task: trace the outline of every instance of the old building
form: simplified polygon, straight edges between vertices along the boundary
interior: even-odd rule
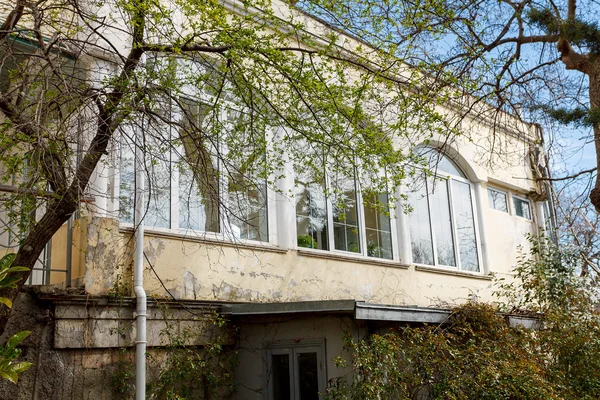
[[[546,189],[535,183],[541,134],[539,128],[507,115],[501,125],[475,112],[462,120],[472,135],[451,137],[441,133],[413,142],[397,140],[397,148],[413,147],[429,164],[429,177],[416,164],[401,186],[375,195],[361,191],[358,175],[330,173],[323,158],[323,180],[284,162],[281,175],[273,179],[262,177],[244,185],[216,162],[204,170],[217,171],[211,182],[200,182],[185,164],[191,157],[185,141],[171,126],[153,121],[119,127],[121,134],[91,178],[84,206],[52,237],[27,284],[44,286],[21,306],[50,310],[50,325],[42,325],[32,316],[11,322],[23,329],[28,322],[42,326],[28,345],[30,358],[38,348],[37,365],[22,379],[48,398],[112,398],[109,370],[116,364],[115,349],[132,346],[135,336],[132,268],[134,261],[135,138],[143,138],[153,151],[146,155],[146,200],[144,210],[144,287],[149,298],[148,347],[165,347],[164,328],[174,325],[179,333],[194,331],[198,336],[188,337],[190,344],[203,345],[214,328],[206,328],[196,317],[214,309],[227,316],[238,332],[227,336],[226,343],[239,349],[235,399],[315,398],[329,383],[349,372],[335,367],[334,358],[342,354],[344,334],[364,335],[398,323],[442,323],[451,307],[471,300],[493,302],[493,276],[510,278],[521,246],[527,246],[526,236],[548,227],[550,211],[544,195]],[[203,108],[202,94],[191,93],[177,105],[164,105],[163,112],[170,115]],[[7,251],[17,251],[18,241],[10,227],[11,210],[0,210],[6,228],[0,234],[0,245]],[[311,22],[305,29],[320,33],[328,29],[322,22],[301,16]],[[177,146],[162,148],[156,137],[181,139]],[[0,187],[9,197],[18,192],[13,184]],[[168,304],[173,312],[166,317],[159,304]],[[63,365],[53,374],[45,368],[55,363]],[[78,136],[86,136],[86,127],[76,126]],[[276,12],[288,13],[287,6],[279,5]],[[441,113],[454,113],[451,103]],[[179,115],[180,125],[192,124]],[[21,41],[14,46],[34,46]],[[277,140],[277,129],[273,127],[273,141]]]

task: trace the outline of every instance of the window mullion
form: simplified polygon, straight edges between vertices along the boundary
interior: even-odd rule
[[[171,216],[171,221],[170,225],[171,229],[178,230],[180,226],[179,221],[179,209],[180,205],[179,198],[179,169],[177,166],[179,159],[177,155],[177,150],[174,150],[171,144],[169,152],[169,165],[171,181],[170,184]],[[169,140],[172,144],[175,136],[173,133],[173,128],[172,125],[169,129]],[[173,114],[173,110],[171,108],[171,114]]]
[[[461,269],[460,253],[457,230],[456,227],[456,223],[454,207],[453,200],[452,186],[451,181],[453,179],[449,179],[445,182],[448,188],[448,200],[449,202],[451,226],[454,244],[454,251],[457,269]]]
[[[333,220],[333,207],[331,199],[330,191],[331,185],[330,179],[328,175],[324,169],[325,186],[326,196],[327,219],[327,223],[329,247],[329,251],[335,251],[334,233]]]
[[[359,182],[357,178],[357,174],[355,171],[354,175],[355,187],[355,192],[357,212],[357,228],[359,237],[360,249],[360,254],[367,256],[366,230],[365,218],[364,213],[364,207],[361,190]]]
[[[482,207],[482,201],[477,201],[478,197],[475,193],[475,187],[477,183],[473,184],[469,184],[470,191],[472,200],[471,205],[473,216],[474,231],[477,254],[477,258],[479,267],[479,272],[484,272],[488,266],[484,265],[483,260],[483,256],[481,247],[480,228],[479,222],[478,211],[477,207]],[[480,190],[479,186],[476,190]]]
[[[436,243],[435,232],[433,228],[431,215],[432,213],[431,196],[429,192],[430,188],[429,187],[429,182],[427,181],[427,177],[425,177],[426,197],[427,198],[428,214],[430,232],[433,254],[433,263],[436,267],[438,264],[438,259],[437,248]],[[435,188],[435,183],[433,189]]]

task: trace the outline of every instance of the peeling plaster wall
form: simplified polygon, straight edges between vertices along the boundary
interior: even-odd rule
[[[270,246],[225,245],[202,240],[148,232],[145,243],[146,262],[145,285],[149,296],[160,298],[172,296],[180,299],[255,302],[277,302],[340,299],[353,299],[382,304],[433,306],[460,304],[474,297],[483,301],[492,301],[492,281],[488,276],[462,274],[446,270],[419,270],[413,266],[364,258],[358,259],[313,253],[309,251],[283,250]],[[116,231],[116,220],[95,219],[100,228],[88,228],[95,236],[89,240],[86,291],[93,295],[102,295],[115,290],[115,285],[121,282],[130,287],[130,274],[123,280],[117,276],[122,272],[122,265],[129,265],[123,260],[130,260],[129,233]],[[508,275],[513,265],[507,259],[514,256],[518,238],[507,240],[501,231],[492,231],[490,235],[494,251],[491,271],[500,275]],[[531,231],[532,223],[525,220],[515,222],[515,226],[506,225],[506,236],[523,236],[524,231]]]

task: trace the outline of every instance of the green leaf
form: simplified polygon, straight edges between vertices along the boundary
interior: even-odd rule
[[[15,286],[16,282],[20,281],[21,279],[20,277],[16,276],[10,276],[0,280],[0,288],[13,287]]]
[[[18,376],[16,372],[10,371],[0,371],[0,376],[9,381],[15,384],[18,382]]]
[[[27,337],[31,334],[31,331],[23,331],[14,335],[7,341],[6,348],[14,348]]]
[[[0,271],[1,271],[9,267],[12,263],[16,257],[16,254],[14,253],[10,253],[8,254],[7,254],[1,258],[0,259]]]
[[[20,362],[13,365],[11,365],[11,370],[15,372],[16,373],[21,373],[25,371],[30,368],[33,364],[33,363],[23,361],[25,362]]]
[[[5,304],[8,308],[12,308],[12,301],[9,299],[4,297],[0,297],[0,303]]]

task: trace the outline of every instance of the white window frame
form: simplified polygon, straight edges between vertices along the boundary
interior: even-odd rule
[[[438,263],[438,255],[436,243],[435,232],[432,225],[431,216],[431,197],[427,189],[427,204],[430,224],[429,227],[432,241],[434,265],[428,264],[417,263],[413,261],[412,246],[412,237],[410,237],[410,221],[408,221],[409,248],[412,264],[420,266],[457,270],[462,272],[474,274],[483,274],[485,270],[483,263],[483,259],[481,245],[481,235],[479,231],[479,224],[477,208],[477,199],[475,196],[474,186],[472,182],[465,178],[452,174],[440,170],[433,178],[440,183],[442,179],[447,186],[449,202],[449,208],[454,248],[454,253],[456,262],[456,266],[450,266]],[[471,207],[473,215],[473,221],[479,271],[470,271],[461,268],[460,251],[456,226],[455,210],[454,209],[451,180],[455,180],[469,185],[471,200]]]
[[[187,236],[193,236],[224,241],[235,241],[243,244],[260,245],[271,244],[272,239],[275,235],[270,234],[274,228],[273,219],[270,215],[275,206],[267,184],[265,192],[267,235],[267,240],[263,241],[235,238],[231,229],[229,214],[219,206],[219,232],[205,231],[179,227],[179,194],[180,190],[179,183],[179,171],[175,166],[180,158],[174,148],[169,148],[170,166],[170,222],[169,227],[160,227],[148,225],[144,228],[150,231],[181,234]],[[112,209],[119,220],[119,225],[125,227],[134,227],[135,223],[124,222],[119,219],[120,201],[120,171],[121,145],[115,146],[116,162],[117,166],[114,170],[114,193]],[[221,204],[229,204],[228,180],[226,176],[220,176],[218,188]],[[227,154],[228,148],[224,143],[218,142],[218,153]],[[206,99],[195,99],[188,97],[182,98],[187,101],[206,104]],[[135,139],[139,137],[138,132],[140,128],[136,125],[131,129]],[[169,139],[173,140],[172,130],[169,129]],[[217,168],[221,170],[220,160],[217,160]],[[119,141],[123,140],[123,134],[119,133]],[[145,198],[145,203],[149,200]],[[136,165],[134,160],[134,169]]]
[[[393,193],[390,189],[386,194],[388,197],[388,205],[390,225],[390,230],[392,258],[390,259],[372,256],[368,256],[364,208],[363,195],[357,175],[359,172],[355,170],[353,178],[356,196],[357,218],[357,222],[360,248],[360,252],[354,252],[336,249],[335,246],[333,212],[334,207],[331,196],[326,196],[327,227],[328,243],[328,249],[315,249],[298,246],[296,240],[295,244],[295,248],[303,251],[311,251],[320,252],[324,254],[334,254],[352,257],[363,257],[372,260],[387,262],[398,261],[397,229],[396,222],[390,201],[390,197]],[[324,170],[325,178],[325,192],[327,192],[327,188],[331,188],[330,176]],[[296,216],[296,208],[294,202],[294,215]],[[298,235],[296,230],[296,239]]]
[[[507,192],[503,190],[493,187],[488,186],[486,191],[488,203],[488,208],[492,210],[508,214],[510,215],[511,213],[510,201],[508,200],[511,198]],[[503,194],[505,196],[506,204],[506,211],[497,209],[493,207],[490,203],[489,196],[489,191],[491,191]]]
[[[514,216],[520,218],[524,219],[528,221],[533,221],[533,217],[534,211],[532,206],[532,202],[526,197],[519,195],[513,194],[512,196],[512,200],[511,204]],[[518,215],[515,208],[514,199],[517,199],[527,203],[529,206],[529,217],[526,217]]]
[[[295,356],[300,353],[310,353],[315,352],[317,356],[319,395],[320,400],[325,399],[325,394],[327,379],[327,371],[325,347],[325,339],[307,339],[309,340],[294,341],[290,340],[286,341],[270,342],[264,345],[263,383],[265,400],[275,400],[273,391],[272,368],[272,355],[289,355],[289,371],[291,372],[290,387],[290,400],[300,400],[299,391],[299,378]]]

